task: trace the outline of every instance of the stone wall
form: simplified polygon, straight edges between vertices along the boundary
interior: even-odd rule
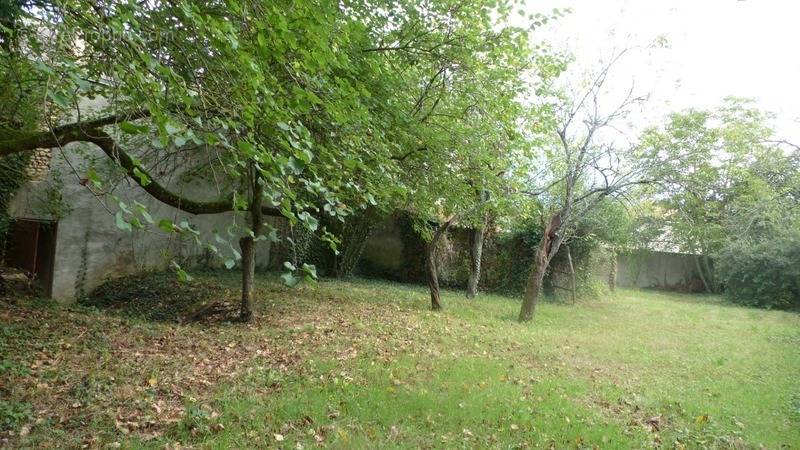
[[[53,153],[53,149],[37,149],[33,151],[27,171],[28,179],[32,181],[41,181],[46,179],[50,171],[50,166]]]

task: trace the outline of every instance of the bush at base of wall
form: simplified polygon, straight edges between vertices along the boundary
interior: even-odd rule
[[[733,302],[745,305],[774,309],[800,309],[800,231],[790,231],[784,235],[776,236],[756,242],[745,240],[729,243],[717,258],[719,275],[724,287],[726,296]]]

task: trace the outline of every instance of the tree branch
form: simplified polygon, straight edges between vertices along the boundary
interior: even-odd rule
[[[128,177],[154,198],[167,205],[191,214],[215,214],[233,211],[233,196],[229,195],[226,199],[214,201],[194,201],[171,191],[156,181],[153,177],[142,165],[136,164],[133,158],[115,142],[112,136],[99,128],[128,120],[133,120],[150,116],[148,111],[139,111],[125,115],[113,115],[86,122],[77,122],[53,128],[52,130],[38,132],[10,132],[11,137],[0,138],[0,157],[32,149],[61,147],[72,142],[87,142],[95,144],[111,159],[124,169]],[[271,216],[283,216],[279,209],[264,206],[261,213]]]
[[[42,148],[51,148],[63,146],[69,143],[84,140],[87,131],[94,130],[100,127],[114,124],[125,121],[143,118],[150,115],[149,111],[143,110],[123,115],[112,115],[85,122],[76,122],[56,127],[50,130],[42,131],[30,131],[2,130],[2,136],[0,136],[0,158],[16,153]]]

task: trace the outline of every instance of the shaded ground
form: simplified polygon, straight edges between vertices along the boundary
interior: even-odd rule
[[[487,447],[620,448],[633,447],[702,448],[800,447],[800,315],[731,307],[710,298],[624,291],[612,299],[575,305],[542,305],[533,325],[516,324],[517,301],[488,295],[470,302],[457,293],[444,293],[445,312],[427,312],[427,295],[421,288],[371,282],[327,282],[289,290],[270,277],[258,281],[257,321],[248,325],[221,322],[183,325],[126,317],[118,304],[111,313],[83,306],[61,307],[27,300],[0,304],[0,444],[15,447],[237,448],[270,447],[295,448]],[[236,274],[201,275],[202,282],[222,282],[223,288],[208,288],[223,301],[235,300]]]

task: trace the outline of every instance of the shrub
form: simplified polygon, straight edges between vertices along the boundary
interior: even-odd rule
[[[744,239],[728,242],[716,258],[716,266],[727,297],[735,303],[772,309],[800,309],[800,231],[792,230],[758,241]]]

